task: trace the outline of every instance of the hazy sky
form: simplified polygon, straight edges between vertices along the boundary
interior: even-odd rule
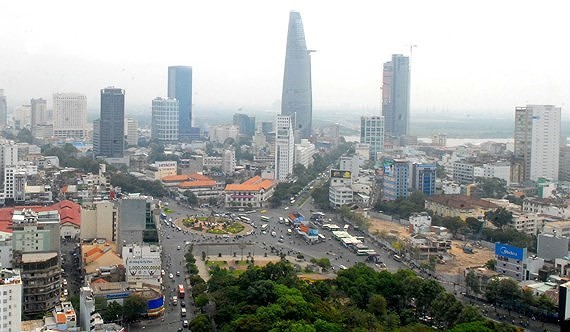
[[[167,65],[192,65],[194,72],[194,96],[195,112],[213,108],[255,110],[269,109],[280,99],[289,10],[299,10],[302,16],[308,47],[318,51],[312,55],[313,101],[315,111],[351,109],[366,113],[379,112],[382,63],[390,59],[392,53],[409,53],[409,44],[415,44],[412,60],[412,110],[445,110],[459,114],[490,112],[511,113],[515,106],[530,103],[547,103],[563,106],[563,114],[570,101],[570,48],[567,34],[569,5],[562,1],[547,3],[532,1],[270,1],[164,1],[5,1],[1,6],[0,33],[0,88],[4,88],[11,109],[36,97],[46,98],[50,108],[52,92],[79,92],[87,95],[90,110],[99,108],[99,89],[111,85],[126,89],[127,107],[133,109],[149,108],[153,97],[166,95]]]

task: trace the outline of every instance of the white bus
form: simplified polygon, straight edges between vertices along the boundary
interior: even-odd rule
[[[261,216],[260,219],[262,222],[268,222],[270,221],[270,217],[265,216]]]
[[[248,223],[252,220],[250,218],[243,216],[238,217],[243,221]]]
[[[264,224],[261,226],[261,230],[263,231],[266,231],[268,228],[269,224]]]

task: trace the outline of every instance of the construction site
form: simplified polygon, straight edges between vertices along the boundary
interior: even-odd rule
[[[453,275],[462,275],[465,268],[475,266],[482,266],[489,260],[494,258],[494,254],[492,250],[476,244],[471,243],[471,241],[463,241],[454,239],[450,239],[450,245],[445,246],[445,252],[437,252],[437,263],[435,267],[437,273]],[[410,226],[405,226],[392,221],[375,218],[370,218],[370,224],[369,231],[374,234],[375,233],[382,238],[390,243],[395,249],[400,250],[413,245],[415,237]]]

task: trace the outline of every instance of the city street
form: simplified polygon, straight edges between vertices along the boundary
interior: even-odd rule
[[[309,244],[294,231],[289,236],[287,230],[292,227],[279,222],[279,217],[287,218],[290,211],[300,212],[308,219],[311,215],[312,205],[309,198],[299,210],[295,207],[282,207],[275,209],[268,209],[262,214],[260,209],[246,215],[256,225],[251,235],[225,237],[212,234],[200,234],[190,231],[180,231],[161,222],[159,228],[162,247],[165,295],[165,314],[163,319],[142,322],[130,330],[137,331],[141,330],[150,331],[173,330],[181,328],[184,318],[190,322],[195,315],[195,309],[188,291],[187,273],[184,256],[188,247],[186,243],[196,244],[193,256],[199,261],[203,250],[209,258],[220,255],[235,256],[237,260],[251,256],[278,255],[284,252],[293,262],[299,253],[304,256],[304,261],[309,262],[311,258],[329,258],[336,272],[342,265],[349,267],[358,262],[366,262],[366,256],[359,256],[333,239],[330,231],[319,228],[319,233],[325,236],[327,240],[314,244]],[[192,215],[209,215],[213,213],[224,214],[226,209],[191,209],[183,204],[168,200],[169,207],[173,212],[167,216],[174,220]],[[378,253],[389,271],[394,272],[402,268],[409,268],[405,262],[397,262],[393,260],[389,251],[367,237],[364,241],[370,248]],[[473,303],[485,311],[489,318],[501,321],[520,323],[527,320],[513,316],[502,318],[507,315],[497,308],[497,313],[488,311],[483,303]],[[177,284],[183,284],[187,290],[185,299],[187,311],[186,317],[181,317],[180,302],[177,306],[172,305],[172,297],[177,295]],[[539,326],[541,330],[556,331],[556,325],[529,320],[529,327],[533,330]],[[326,215],[324,223],[332,223],[342,228],[344,224],[338,215]],[[439,280],[449,292],[460,291],[458,285],[454,285],[452,280]],[[263,215],[271,218],[264,234],[260,226],[264,223],[259,219]],[[458,296],[464,302],[473,302],[466,298]],[[348,232],[354,235],[355,231],[349,227]],[[367,263],[370,267],[377,268],[373,263]],[[168,278],[171,272],[174,279]],[[232,211],[237,215],[244,213]],[[175,273],[180,271],[180,277]],[[271,235],[274,230],[276,236]],[[282,243],[278,240],[283,237]]]

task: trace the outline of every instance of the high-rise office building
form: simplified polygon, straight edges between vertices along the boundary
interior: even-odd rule
[[[180,139],[186,140],[191,139],[193,135],[192,126],[192,66],[170,66],[168,69],[168,97],[178,99],[179,115],[179,121],[178,134]]]
[[[14,113],[15,123],[14,127],[17,129],[21,129],[32,126],[31,125],[31,105],[22,105],[16,108]]]
[[[435,194],[436,186],[436,176],[437,164],[422,164],[414,163],[412,166],[412,181],[411,187],[413,191],[419,191],[428,196]]]
[[[360,143],[368,144],[370,149],[370,160],[377,160],[378,154],[383,152],[384,144],[384,126],[385,124],[383,116],[363,116],[361,118],[360,139]]]
[[[98,156],[113,158],[122,158],[124,150],[124,122],[125,100],[125,90],[113,87],[109,87],[101,90],[101,104],[100,117],[98,120],[99,133],[96,154]]]
[[[291,116],[293,120],[293,126],[296,139],[309,138],[312,131],[312,96],[310,51],[307,49],[302,20],[299,12],[290,12],[287,40],[282,97],[281,114]]]
[[[559,166],[561,122],[561,108],[550,105],[528,105],[525,107],[516,107],[515,112],[514,159],[513,182],[522,183],[529,180],[535,181],[542,177],[554,180],[558,180]]]
[[[31,132],[35,137],[36,128],[38,124],[45,124],[47,121],[47,101],[41,98],[37,99],[31,99]]]
[[[383,195],[383,199],[386,200],[391,201],[401,197],[406,198],[409,193],[410,178],[409,175],[409,165],[408,161],[400,159],[393,159],[384,161],[384,174]]]
[[[86,96],[76,93],[55,93],[53,96],[53,131],[54,137],[63,138],[83,138],[86,136],[87,126],[87,103]]]
[[[247,137],[251,137],[254,135],[255,131],[255,117],[251,117],[245,114],[237,113],[235,113],[233,117],[233,125],[238,127],[240,135],[243,135]]]
[[[4,89],[0,89],[0,127],[5,127],[7,124],[7,98],[4,94]]]
[[[278,181],[287,181],[293,172],[294,160],[294,133],[292,125],[292,119],[290,116],[282,115],[278,115],[276,121],[275,159],[275,179]]]
[[[382,114],[385,119],[385,127],[387,135],[397,137],[409,135],[410,78],[410,68],[409,57],[398,54],[394,54],[391,61],[385,63],[383,67],[382,105]]]
[[[138,144],[138,121],[132,118],[126,118],[125,121],[125,139],[127,143],[128,146],[137,146]]]
[[[158,97],[152,100],[151,138],[151,140],[159,142],[174,142],[179,140],[179,100],[172,98],[167,99]]]

